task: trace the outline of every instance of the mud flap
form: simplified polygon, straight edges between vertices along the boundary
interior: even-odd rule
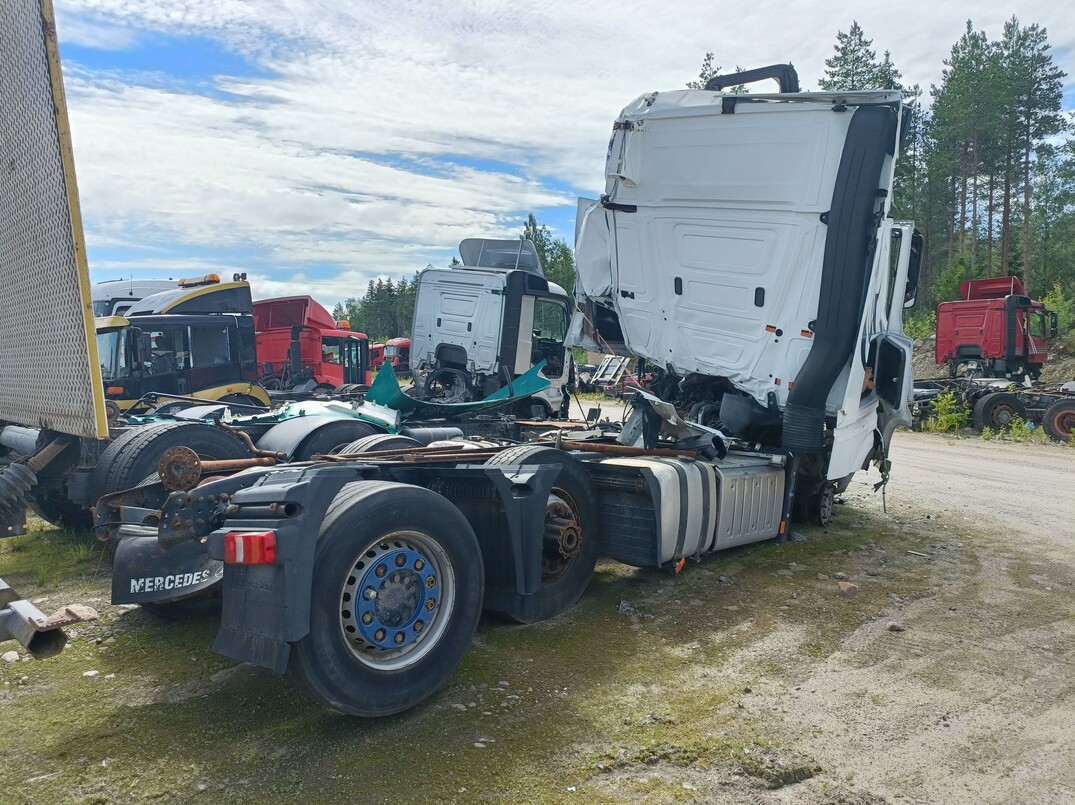
[[[207,591],[221,584],[224,571],[223,562],[210,558],[204,545],[195,541],[187,541],[165,551],[159,546],[156,529],[126,525],[122,527],[113,563],[112,588],[112,604],[164,603],[182,599]]]

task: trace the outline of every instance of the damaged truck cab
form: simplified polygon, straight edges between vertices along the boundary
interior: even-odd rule
[[[470,238],[459,244],[462,263],[446,269],[428,268],[419,274],[411,343],[411,361],[418,395],[423,399],[453,402],[478,401],[507,386],[544,360],[542,373],[551,385],[533,396],[520,412],[540,420],[566,412],[572,367],[572,355],[565,342],[571,299],[563,289],[546,279],[535,245],[529,240],[497,240]]]
[[[623,424],[545,431],[525,445],[494,437],[476,420],[450,422],[464,428],[419,428],[409,443],[361,440],[307,463],[252,468],[175,490],[146,486],[101,498],[95,514],[100,529],[147,532],[165,552],[200,549],[222,568],[222,623],[214,650],[286,674],[313,698],[342,712],[369,717],[399,712],[426,698],[447,681],[468,648],[483,609],[529,624],[564,612],[585,592],[598,557],[675,572],[715,551],[784,535],[793,515],[828,522],[835,492],[872,461],[888,472],[887,447],[895,426],[909,423],[911,341],[902,332],[902,309],[913,302],[922,241],[911,225],[890,220],[891,188],[905,109],[896,91],[797,94],[790,66],[735,76],[735,82],[780,76],[780,94],[740,96],[707,89],[643,95],[615,123],[601,201],[581,204],[577,235],[577,311],[566,336],[538,325],[538,304],[567,305],[539,274],[521,270],[522,245],[508,242],[512,264],[485,268],[480,257],[463,260],[468,267],[423,273],[413,331],[419,382],[453,400],[456,414],[536,379],[549,384],[549,364],[571,344],[617,348],[647,361],[658,375],[651,392],[635,391]],[[363,405],[404,415],[432,405],[398,391],[382,397],[378,388],[380,374]]]
[[[902,333],[901,310],[913,303],[922,241],[911,224],[890,219],[893,177],[906,110],[899,91],[800,93],[791,68],[754,70],[745,80],[779,78],[780,94],[725,94],[713,91],[722,83],[718,76],[707,89],[644,94],[625,108],[614,125],[606,164],[605,191],[598,201],[580,201],[577,229],[577,306],[570,333],[575,345],[615,350],[643,358],[660,372],[655,389],[700,423],[717,426],[734,436],[768,443],[798,457],[808,495],[848,479],[872,460],[883,462],[893,429],[910,423],[911,340]]]

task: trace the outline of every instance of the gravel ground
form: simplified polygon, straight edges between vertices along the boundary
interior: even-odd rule
[[[852,777],[856,789],[896,801],[942,803],[1075,803],[1075,618],[1075,450],[1059,445],[1024,445],[898,433],[892,449],[893,473],[887,492],[888,516],[899,522],[934,521],[939,545],[958,555],[961,543],[945,543],[954,531],[971,538],[976,561],[968,564],[940,549],[921,561],[952,565],[932,595],[893,610],[903,632],[890,633],[887,619],[865,624],[801,680],[799,693],[788,698],[772,693],[769,707],[779,700],[779,724],[792,743],[826,767]],[[846,491],[847,504],[876,511],[881,503],[863,475]]]

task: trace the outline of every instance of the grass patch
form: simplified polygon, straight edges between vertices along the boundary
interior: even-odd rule
[[[32,530],[25,534],[0,540],[0,565],[3,569],[3,577],[13,586],[20,581],[29,581],[36,585],[54,585],[64,580],[79,577],[85,578],[96,573],[103,557],[104,545],[87,534],[52,528],[37,530],[38,523],[31,523]],[[107,576],[108,570],[106,566],[102,572]]]
[[[820,773],[815,761],[798,755],[763,723],[741,715],[744,684],[788,684],[884,607],[889,593],[924,594],[936,569],[899,561],[908,548],[923,549],[927,536],[843,507],[836,527],[805,529],[806,542],[748,546],[689,564],[680,575],[602,562],[579,606],[552,621],[523,627],[485,618],[463,664],[443,690],[409,713],[372,722],[345,718],[306,700],[281,677],[211,654],[215,619],[165,624],[140,611],[108,606],[108,575],[71,535],[51,531],[0,542],[0,576],[25,579],[22,595],[85,601],[102,609],[102,621],[77,627],[78,636],[59,658],[39,663],[0,664],[0,703],[6,718],[0,737],[0,789],[20,803],[132,803],[185,802],[204,797],[232,802],[559,802],[579,795],[594,803],[622,802],[625,795],[666,803],[697,798],[675,775],[705,771],[753,790],[789,785]],[[854,602],[835,596],[835,584],[816,577],[844,570],[863,587]],[[801,631],[801,640],[777,650],[756,649],[789,625]],[[743,669],[741,657],[753,651],[758,656]]]

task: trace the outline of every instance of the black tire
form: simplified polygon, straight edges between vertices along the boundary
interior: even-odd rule
[[[360,438],[381,433],[374,425],[360,420],[352,419],[338,419],[327,422],[305,438],[292,454],[290,462],[309,461],[313,456],[341,452],[349,445]]]
[[[484,587],[484,570],[478,541],[463,514],[444,498],[422,487],[386,482],[369,481],[347,484],[336,497],[323,520],[316,549],[309,634],[291,648],[287,675],[308,696],[345,714],[369,717],[387,716],[413,707],[441,687],[459,665],[474,635],[480,618]],[[377,591],[381,598],[371,598],[361,590]],[[386,576],[379,571],[382,566],[390,568]],[[403,647],[392,648],[398,639]]]
[[[835,482],[824,481],[818,490],[808,494],[796,494],[794,505],[794,520],[804,525],[809,524],[827,526],[832,522],[834,516],[835,498],[839,487]]]
[[[588,473],[580,463],[563,451],[551,447],[536,445],[519,445],[500,452],[487,462],[488,466],[551,464],[559,465],[560,469],[551,491],[549,517],[560,507],[554,498],[567,504],[577,527],[577,549],[565,556],[563,545],[551,539],[544,540],[542,555],[542,588],[533,596],[534,616],[525,622],[536,622],[556,616],[572,607],[584,593],[592,576],[600,548],[600,519],[597,504],[597,491]]]
[[[1043,426],[1047,434],[1056,441],[1071,442],[1073,438],[1072,432],[1075,427],[1075,399],[1062,399],[1054,402],[1046,409],[1043,419]]]
[[[31,507],[40,518],[56,526],[80,533],[91,532],[93,525],[93,515],[89,510],[65,498],[62,491],[42,492],[34,489],[31,493]]]
[[[1025,420],[1027,413],[1026,408],[1016,395],[1008,392],[995,392],[984,395],[975,402],[973,410],[973,424],[980,429],[988,428],[999,429],[1006,427],[1016,416]]]
[[[347,455],[421,447],[422,443],[415,439],[405,435],[378,433],[358,439],[345,447],[340,453]]]
[[[470,377],[463,371],[452,368],[443,367],[434,370],[429,373],[422,388],[421,399],[437,402],[456,403],[473,401],[476,396]]]
[[[240,439],[220,427],[204,422],[191,421],[166,423],[138,427],[126,432],[110,444],[101,455],[91,477],[91,493],[94,503],[105,494],[135,487],[156,471],[161,457],[165,451],[173,447],[185,446],[191,449],[203,459],[221,460],[247,458],[251,456],[250,451]]]

